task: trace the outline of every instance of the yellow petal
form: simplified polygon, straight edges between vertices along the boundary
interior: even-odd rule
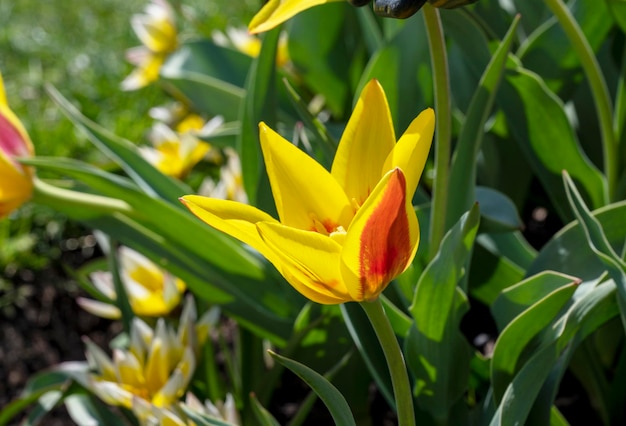
[[[0,72],[0,105],[3,105],[8,106],[8,102],[6,97],[6,93],[4,88],[3,77],[2,79],[2,75]]]
[[[249,245],[258,251],[271,262],[273,257],[273,252],[269,250],[265,243],[259,234],[256,227],[256,223],[261,222],[278,222],[268,214],[254,207],[240,203],[232,201],[192,195],[187,195],[180,199],[190,211],[203,221],[213,227]]]
[[[417,187],[419,180],[428,157],[433,137],[435,122],[435,118],[434,111],[430,108],[421,112],[412,122],[397,143],[392,151],[386,159],[383,169],[383,174],[397,167],[403,170],[407,183],[407,193],[410,199]]]
[[[339,267],[341,250],[341,245],[330,238],[318,233],[296,229],[273,223],[258,223],[259,232],[269,247],[275,252],[279,262],[277,268],[294,288],[306,297],[318,303],[327,304],[336,304],[351,300],[342,281]]]
[[[404,271],[414,257],[419,238],[419,230],[416,215],[406,195],[406,182],[401,169],[394,169],[385,175],[358,212],[348,230],[342,253],[341,272],[348,291],[355,301],[374,300],[391,280]]]
[[[334,1],[341,1],[339,0],[269,0],[253,18],[249,25],[249,30],[252,34],[268,31],[299,13],[309,8]]]
[[[341,185],[350,199],[355,199],[359,205],[363,203],[383,175],[382,171],[385,160],[394,147],[395,143],[395,137],[391,115],[383,88],[377,80],[371,80],[364,88],[355,107],[340,141],[331,171],[332,175]]]
[[[24,167],[13,158],[31,156],[34,150],[28,134],[20,121],[6,103],[3,84],[0,75],[0,122],[0,217],[3,217],[18,207],[31,197],[33,187],[32,176],[34,171],[29,167]]]
[[[304,230],[314,230],[323,231],[318,227],[323,226],[328,233],[332,232],[340,225],[347,227],[355,211],[342,188],[326,169],[302,151],[261,122],[260,127],[260,138],[267,171],[280,220],[284,225]]]

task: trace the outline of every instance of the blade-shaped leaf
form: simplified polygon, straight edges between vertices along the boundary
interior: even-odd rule
[[[432,414],[437,419],[444,421],[449,414],[451,408],[466,390],[471,352],[467,342],[460,332],[459,325],[461,318],[468,308],[468,302],[462,288],[480,217],[478,206],[474,205],[446,235],[442,241],[440,250],[422,274],[416,288],[413,302],[410,311],[415,321],[405,342],[405,352],[407,356],[407,365],[416,378],[415,390],[420,408]]]
[[[455,190],[448,192],[448,207],[446,219],[446,228],[451,227],[465,211],[467,211],[476,200],[475,188],[476,176],[476,159],[479,152],[484,131],[484,125],[491,111],[502,76],[510,48],[514,39],[515,31],[519,22],[519,15],[513,22],[509,30],[491,59],[481,78],[472,98],[453,158],[451,165],[449,187]]]
[[[325,404],[329,411],[336,425],[343,426],[351,426],[356,425],[349,406],[341,393],[328,381],[323,376],[304,365],[293,360],[288,359],[270,351],[270,355],[281,364],[296,374],[306,382],[316,393]]]
[[[180,196],[191,193],[191,189],[182,183],[164,175],[149,163],[140,155],[136,146],[130,142],[111,133],[85,117],[66,99],[53,87],[49,86],[48,90],[51,96],[71,121],[86,134],[90,141],[122,167],[129,177],[147,193],[151,196],[157,196],[182,209],[177,200]]]

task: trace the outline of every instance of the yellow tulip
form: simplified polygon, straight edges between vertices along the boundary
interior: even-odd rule
[[[33,190],[33,173],[32,168],[21,165],[15,158],[32,156],[34,152],[32,143],[24,127],[13,111],[9,108],[5,93],[3,80],[0,73],[0,218],[6,216],[30,198]]]
[[[419,114],[396,143],[391,115],[383,89],[374,79],[363,90],[342,137],[330,172],[303,152],[261,122],[260,127],[261,146],[278,214],[279,220],[254,207],[230,201],[190,195],[182,197],[181,201],[203,221],[255,248],[271,262],[297,291],[315,302],[326,304],[375,300],[392,279],[404,271],[413,259],[419,242],[419,226],[411,201],[429,153],[434,129],[434,111],[428,109]]]

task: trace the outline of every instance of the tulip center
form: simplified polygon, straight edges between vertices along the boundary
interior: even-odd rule
[[[337,242],[342,244],[345,239],[346,232],[345,228],[341,225],[336,224],[330,220],[327,220],[323,222],[319,220],[319,219],[316,215],[312,213],[311,216],[313,223],[312,231],[328,236]]]

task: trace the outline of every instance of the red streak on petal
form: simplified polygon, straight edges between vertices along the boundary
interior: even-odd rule
[[[17,129],[0,113],[0,149],[10,157],[25,156],[29,154],[28,146]]]
[[[380,203],[368,219],[361,236],[360,265],[360,275],[362,295],[364,300],[370,300],[376,298],[389,282],[404,270],[411,255],[411,249],[409,227],[405,204],[406,196],[406,186],[404,174],[398,169],[391,177],[387,188]]]

